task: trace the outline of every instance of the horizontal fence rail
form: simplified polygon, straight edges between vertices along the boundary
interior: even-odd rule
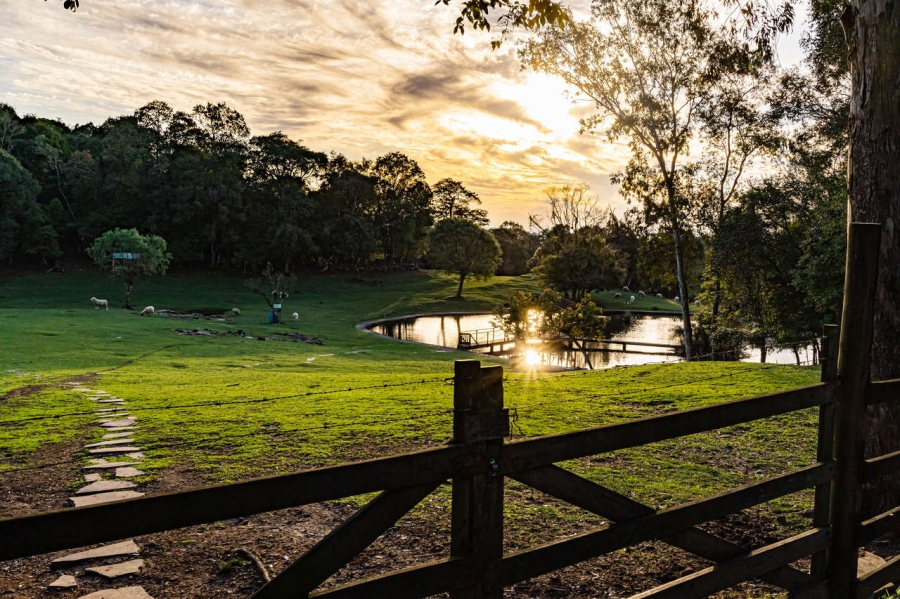
[[[485,460],[476,446],[454,446],[350,464],[236,483],[150,496],[108,504],[62,510],[0,521],[0,561],[194,525],[202,524],[373,492],[432,482],[439,483],[460,472],[468,473],[484,467]]]
[[[821,383],[809,387],[683,411],[569,433],[540,437],[503,446],[500,472],[510,473],[543,465],[591,455],[624,449],[735,425],[835,402],[837,383]]]

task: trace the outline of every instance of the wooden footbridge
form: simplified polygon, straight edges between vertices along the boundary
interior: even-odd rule
[[[592,347],[586,347],[585,351],[615,351],[628,352],[628,347],[647,347],[668,350],[677,350],[681,345],[647,341],[639,341],[608,339],[588,339],[574,338],[563,336],[546,336],[529,338],[529,340],[538,340],[546,342],[552,342],[571,343],[575,341],[583,343],[597,344]],[[468,350],[483,349],[487,348],[501,350],[503,346],[516,342],[515,337],[502,329],[492,328],[463,331],[459,333],[457,349]]]

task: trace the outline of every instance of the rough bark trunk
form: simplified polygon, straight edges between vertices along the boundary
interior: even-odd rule
[[[871,355],[873,381],[900,377],[900,232],[895,231],[900,219],[900,8],[891,0],[853,0],[841,18],[847,38],[852,84],[850,114],[849,205],[848,216],[851,221],[883,223],[883,230],[874,313],[874,342]],[[900,449],[900,405],[882,404],[871,413],[866,455],[873,456]],[[900,478],[895,476],[881,480],[866,493],[865,507],[869,510],[897,504],[900,497]]]
[[[673,235],[676,257],[676,266],[682,312],[684,335],[685,360],[689,362],[692,358],[692,332],[690,316],[690,304],[687,294],[688,293],[686,280],[686,276],[683,257],[683,249],[678,228],[673,228]]]
[[[456,295],[456,299],[461,299],[462,295],[463,286],[466,275],[465,271],[460,273],[460,278],[458,288]]]

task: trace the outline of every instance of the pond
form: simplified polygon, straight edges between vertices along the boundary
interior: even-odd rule
[[[590,366],[582,352],[568,350],[558,343],[536,341],[517,348],[514,342],[502,342],[497,331],[498,341],[492,346],[471,350],[478,353],[524,358],[527,363],[569,368],[584,368],[603,369],[619,366],[680,361],[680,357],[673,354],[671,349],[662,347],[626,345],[628,351],[590,351]],[[427,315],[379,322],[368,328],[375,333],[398,339],[453,348],[457,348],[460,332],[478,331],[480,340],[493,328],[491,314],[446,314],[442,315]],[[607,338],[616,341],[671,345],[679,342],[674,333],[681,322],[680,317],[639,315],[624,316],[611,316]],[[767,363],[796,364],[794,353],[790,350],[770,351],[767,355]],[[742,361],[759,362],[759,350],[749,350]],[[800,360],[811,360],[810,352],[801,350]]]

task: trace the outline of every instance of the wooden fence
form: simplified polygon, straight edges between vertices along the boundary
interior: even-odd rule
[[[821,383],[805,388],[573,432],[505,443],[509,430],[508,410],[503,407],[502,366],[481,367],[475,360],[458,361],[455,367],[453,443],[441,448],[355,463],[90,507],[75,508],[0,521],[0,561],[373,492],[381,493],[257,592],[252,597],[420,598],[448,591],[452,599],[502,598],[503,587],[654,538],[713,561],[716,565],[641,593],[635,598],[699,598],[757,577],[788,592],[794,597],[863,598],[900,575],[900,556],[857,579],[857,548],[887,533],[900,530],[900,507],[861,522],[859,500],[861,484],[900,469],[900,452],[863,460],[866,405],[899,399],[900,380],[869,382],[869,355],[880,226],[856,223],[850,228],[843,326],[826,328]],[[700,500],[658,511],[554,465],[559,462],[708,431],[814,407],[819,409],[818,455],[814,464]],[[379,537],[414,506],[448,479],[453,482],[450,557],[323,590],[315,589]],[[613,522],[581,534],[512,553],[503,552],[504,480],[509,477]],[[812,529],[753,551],[701,530],[698,525],[809,487],[816,489]],[[811,556],[810,572],[801,571],[790,564]]]

